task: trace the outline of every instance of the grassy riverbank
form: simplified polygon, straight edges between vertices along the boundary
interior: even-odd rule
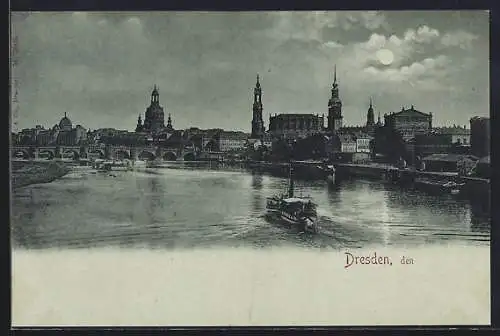
[[[12,164],[11,176],[12,186],[13,189],[40,183],[49,183],[69,173],[71,169],[70,170],[69,166],[59,162],[47,161],[49,162],[31,161],[13,161]]]

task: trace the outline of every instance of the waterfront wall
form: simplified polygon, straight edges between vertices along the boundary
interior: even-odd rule
[[[361,177],[365,178],[378,179],[382,180],[386,178],[387,174],[389,174],[394,171],[398,169],[394,166],[386,164],[356,164],[340,163],[335,165],[336,175],[340,177]]]
[[[413,182],[415,178],[424,178],[434,180],[450,180],[459,183],[464,183],[462,191],[465,196],[472,198],[478,198],[484,201],[489,200],[491,193],[490,180],[482,178],[459,176],[458,173],[448,172],[437,172],[419,171],[407,170],[401,171],[395,166],[380,164],[369,164],[365,165],[357,164],[336,164],[336,174],[339,178],[354,177],[369,178],[379,180],[387,180],[396,175],[399,177],[397,182]]]
[[[45,162],[41,161],[12,161],[11,176],[12,187],[13,189],[40,183],[49,183],[69,173],[71,169],[68,165],[60,162],[48,161]]]
[[[294,177],[300,179],[307,180],[311,180],[326,179],[327,173],[323,167],[321,162],[303,162],[297,161],[292,163]],[[283,177],[288,177],[289,173],[289,169],[290,163],[276,162],[255,161],[247,162],[247,167],[253,171],[256,171],[268,173],[274,176]]]

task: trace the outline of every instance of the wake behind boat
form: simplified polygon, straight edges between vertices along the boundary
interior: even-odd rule
[[[289,182],[288,195],[281,194],[270,197],[267,200],[266,208],[269,214],[274,215],[291,225],[297,226],[300,230],[305,232],[316,233],[318,232],[317,221],[317,206],[310,198],[298,197],[294,197],[294,188],[292,168],[290,164],[289,173]]]

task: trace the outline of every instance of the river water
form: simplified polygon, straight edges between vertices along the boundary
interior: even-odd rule
[[[222,247],[283,247],[332,249],[410,246],[449,243],[489,246],[490,236],[489,214],[479,205],[448,196],[432,196],[375,181],[355,180],[341,181],[333,187],[323,181],[295,181],[296,194],[310,195],[318,204],[320,233],[316,235],[302,234],[277,222],[270,221],[264,216],[266,197],[286,190],[287,179],[254,173],[240,169],[220,169],[204,166],[179,169],[179,164],[168,168],[147,169],[131,172],[113,172],[114,176],[81,170],[51,183],[30,186],[13,191],[11,217],[12,246],[16,249],[112,247],[169,249],[175,248]]]

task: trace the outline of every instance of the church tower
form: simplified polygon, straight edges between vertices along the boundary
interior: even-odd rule
[[[256,85],[254,89],[253,115],[252,121],[252,125],[251,138],[261,138],[265,131],[262,114],[263,110],[262,99],[262,92],[260,83],[259,79],[259,75],[257,75],[257,80]]]
[[[328,103],[328,125],[327,129],[331,132],[338,131],[342,126],[342,118],[343,120],[342,111],[342,103],[339,97],[339,91],[337,81],[336,70],[336,66],[335,64],[334,73],[334,81],[332,85],[331,93],[331,97]]]
[[[147,109],[145,114],[145,118],[143,127],[144,131],[152,132],[156,132],[161,130],[165,127],[164,122],[164,114],[163,107],[160,106],[159,99],[159,94],[157,86],[155,85],[153,90],[151,94],[151,100],[150,105]]]
[[[137,125],[135,131],[136,132],[142,132],[143,130],[143,126],[141,116],[140,114],[138,117]]]
[[[369,127],[373,127],[375,124],[374,115],[374,111],[372,103],[372,99],[370,96],[370,103],[367,114],[367,119],[366,126]]]
[[[166,127],[167,131],[171,131],[173,130],[172,121],[170,113],[169,113],[167,122],[167,126]]]

